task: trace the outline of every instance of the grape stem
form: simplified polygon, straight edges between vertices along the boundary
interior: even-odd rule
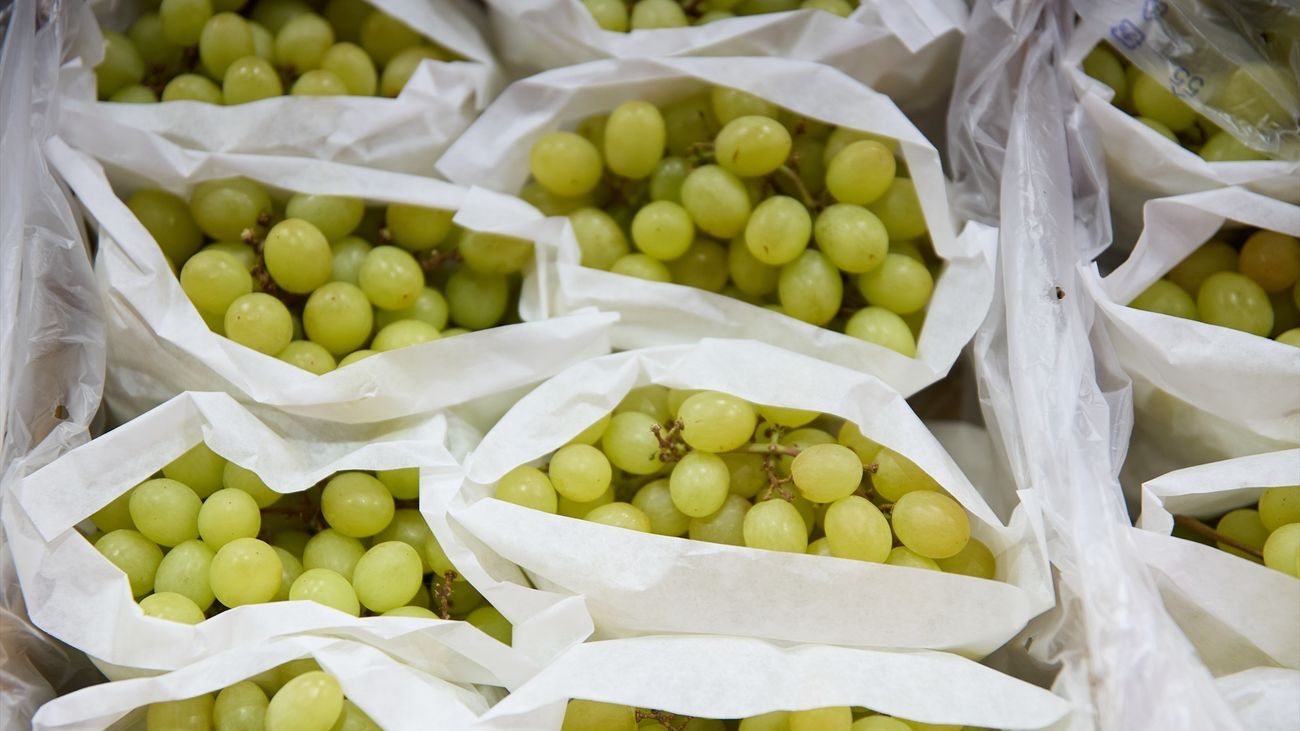
[[[755,453],[777,455],[794,457],[799,455],[801,450],[795,447],[783,446],[777,443],[764,444],[752,443],[733,451],[747,453]]]
[[[463,260],[460,252],[458,248],[449,252],[442,252],[436,249],[433,249],[423,253],[416,258],[425,272],[430,273],[440,271],[444,265],[450,262],[457,262]]]
[[[637,709],[635,712],[635,719],[638,724],[642,721],[647,720],[653,720],[657,722],[669,731],[683,731],[686,725],[690,721],[690,717],[686,716],[676,717],[672,714],[661,710],[651,709]]]
[[[1262,551],[1221,533],[1205,523],[1194,517],[1187,515],[1173,515],[1175,524],[1183,527],[1202,536],[1231,547],[1263,560],[1263,555]]]
[[[457,576],[456,571],[448,571],[443,575],[435,579],[432,587],[434,600],[438,608],[438,615],[443,619],[450,619],[452,586],[452,582]]]
[[[819,210],[818,202],[804,184],[802,180],[790,163],[786,163],[777,168],[773,173],[773,177],[778,177],[785,182],[797,192],[802,203],[811,211]]]
[[[659,424],[652,425],[650,430],[654,433],[659,445],[659,458],[662,463],[667,464],[679,461],[689,450],[681,435],[684,424],[680,419],[671,422],[666,430]]]

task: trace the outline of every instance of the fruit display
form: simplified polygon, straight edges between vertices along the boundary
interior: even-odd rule
[[[673,28],[705,24],[734,17],[800,10],[818,10],[846,17],[854,11],[858,3],[854,0],[707,0],[703,2],[695,0],[638,0],[630,5],[622,0],[582,0],[582,4],[602,29],[619,32]]]
[[[738,731],[959,731],[962,727],[957,725],[933,724],[909,721],[859,708],[844,706],[795,711],[776,711],[733,721],[693,718],[661,711],[593,701],[573,700],[567,705],[562,731],[634,731],[641,729],[652,731],[725,731],[732,728]]]
[[[213,729],[217,731],[296,731],[301,730],[380,731],[381,727],[345,696],[337,678],[321,669],[315,660],[305,659],[287,663],[248,680],[226,687],[218,692],[181,700],[152,703],[145,711],[145,731],[176,731],[180,729]]]
[[[155,10],[139,14],[125,32],[103,31],[104,58],[95,68],[98,98],[112,102],[151,103],[186,100],[234,106],[280,95],[311,96],[350,95],[396,97],[424,60],[452,61],[457,57],[396,18],[362,0],[331,0],[319,7],[291,0],[163,0]]]
[[[1204,322],[1274,339],[1281,343],[1300,347],[1300,239],[1276,231],[1258,230],[1245,232],[1225,230],[1216,238],[1202,245],[1129,303],[1130,307]]]

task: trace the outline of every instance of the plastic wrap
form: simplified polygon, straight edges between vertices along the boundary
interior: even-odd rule
[[[996,231],[977,223],[960,227],[950,208],[938,153],[888,98],[829,68],[779,59],[692,58],[601,61],[553,71],[512,85],[438,163],[438,168],[453,182],[516,193],[528,179],[527,152],[532,142],[550,130],[570,127],[590,115],[610,111],[624,100],[639,99],[664,104],[719,84],[752,93],[798,113],[836,125],[873,132],[900,140],[900,151],[915,185],[937,256],[944,261],[918,342],[915,358],[725,296],[690,287],[644,281],[579,265],[579,247],[569,226],[555,247],[547,247],[543,276],[537,278],[539,308],[521,312],[529,320],[592,306],[621,315],[610,336],[616,348],[634,348],[693,342],[704,336],[755,339],[875,375],[907,396],[944,377],[976,330],[992,294],[992,256]]]

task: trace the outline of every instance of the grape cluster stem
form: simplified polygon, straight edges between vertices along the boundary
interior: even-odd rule
[[[1221,533],[1193,516],[1185,515],[1173,515],[1175,524],[1190,530],[1202,536],[1244,552],[1263,561],[1262,551]]]
[[[458,576],[455,571],[448,571],[443,575],[435,579],[432,587],[433,599],[437,605],[438,615],[443,619],[450,619],[451,605],[452,583]]]
[[[635,719],[638,724],[644,720],[654,720],[670,731],[682,731],[691,719],[687,716],[677,716],[661,710],[653,709],[637,709],[635,712]]]

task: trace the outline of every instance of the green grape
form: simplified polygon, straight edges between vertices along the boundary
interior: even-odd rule
[[[1300,327],[1296,327],[1281,333],[1275,339],[1277,342],[1295,347],[1300,347]]]
[[[298,15],[312,12],[312,7],[302,0],[257,0],[250,14],[253,20],[264,26],[272,33],[278,33],[285,24]]]
[[[600,702],[574,699],[568,702],[562,725],[561,731],[637,731],[638,725],[634,707]]]
[[[717,119],[714,113],[710,93],[701,93],[663,107],[666,130],[667,146],[672,155],[684,156],[693,145],[710,141],[719,127]]]
[[[179,279],[182,289],[198,309],[214,314],[223,315],[234,300],[252,291],[253,283],[249,270],[231,255],[217,251],[201,251],[189,259],[182,268]]]
[[[683,422],[682,437],[690,447],[708,452],[724,452],[738,448],[748,442],[757,424],[757,418],[751,405],[744,401],[728,394],[710,391],[705,391],[692,395],[683,402],[677,412],[678,418]]]
[[[856,312],[845,324],[845,334],[849,336],[888,348],[910,358],[916,357],[917,343],[912,331],[902,317],[881,307],[866,307]]]
[[[825,156],[824,152],[826,143],[822,140],[802,135],[794,138],[791,155],[791,161],[803,185],[807,191],[815,196],[822,192],[825,186],[826,168]]]
[[[742,293],[754,297],[766,296],[776,289],[780,272],[779,268],[767,264],[754,257],[743,235],[733,239],[729,245],[728,254],[728,272],[733,283]]]
[[[303,309],[303,324],[306,335],[314,342],[322,346],[330,353],[336,356],[345,355],[363,346],[369,338],[374,322],[370,302],[360,288],[348,283],[335,281],[325,284],[311,293]]]
[[[684,254],[690,247],[694,239],[694,226],[687,210],[680,205],[667,201],[654,201],[641,208],[636,214],[632,222],[631,231],[632,238],[637,248],[646,254],[662,261],[674,259]]]
[[[878,199],[869,205],[869,210],[877,216],[884,225],[891,240],[914,239],[927,233],[928,227],[912,179],[897,176],[887,191]]]
[[[697,239],[684,254],[667,263],[672,282],[713,292],[719,292],[726,285],[728,277],[728,254],[718,243],[706,239]]]
[[[417,320],[428,324],[440,332],[446,328],[449,315],[448,303],[441,293],[431,287],[425,287],[412,306],[402,310],[380,310],[376,312],[374,322],[377,327],[382,328],[401,320]]]
[[[156,573],[163,558],[162,550],[153,542],[136,530],[120,529],[105,534],[98,539],[94,545],[101,555],[125,574],[128,580],[133,596],[139,598],[153,591]]]
[[[358,284],[365,295],[377,308],[391,310],[405,309],[413,305],[424,288],[424,274],[415,258],[403,249],[393,246],[378,246],[369,251],[358,272]]]
[[[241,490],[226,488],[211,494],[202,504],[197,516],[197,526],[198,534],[204,542],[215,550],[238,538],[255,538],[261,529],[261,514],[256,501],[247,493]]]
[[[289,529],[275,532],[271,541],[273,546],[282,549],[296,557],[302,558],[306,545],[311,540],[311,534],[304,530]]]
[[[850,731],[914,731],[913,727],[904,721],[890,717],[877,715],[866,717],[853,722]],[[907,550],[900,548],[895,550]]]
[[[1140,116],[1149,118],[1159,122],[1175,132],[1184,132],[1196,123],[1196,112],[1180,99],[1170,90],[1150,76],[1141,72],[1136,78],[1131,90],[1133,104]]]
[[[223,104],[223,97],[221,88],[205,77],[195,74],[181,74],[167,83],[162,92],[161,101],[165,102],[190,100],[214,104]]]
[[[852,450],[839,444],[820,444],[801,451],[792,461],[791,476],[803,495],[813,502],[822,503],[832,502],[852,494],[862,481],[863,464]]]
[[[1121,62],[1111,51],[1103,46],[1099,45],[1092,50],[1084,59],[1082,63],[1082,69],[1089,76],[1098,80],[1110,87],[1114,93],[1112,102],[1117,105],[1125,98],[1128,91],[1127,79]]]
[[[827,166],[832,159],[848,146],[859,141],[874,140],[886,146],[892,152],[898,152],[898,140],[847,128],[835,128],[828,137],[824,149],[823,161]]]
[[[167,40],[163,33],[160,15],[156,12],[146,12],[137,17],[128,31],[127,36],[138,53],[146,69],[154,69],[172,71],[180,66],[183,52],[183,48]]]
[[[841,17],[847,17],[852,14],[854,7],[846,0],[803,0],[800,6],[801,9],[812,9],[825,11]]]
[[[1162,123],[1156,120],[1144,117],[1136,117],[1135,119],[1167,139],[1177,144],[1179,141],[1175,133]]]
[[[144,598],[139,602],[144,615],[178,623],[193,625],[200,623],[205,619],[204,614],[193,601],[181,594],[168,592],[158,592]]]
[[[163,37],[169,42],[177,46],[188,47],[198,44],[205,24],[213,14],[213,8],[209,0],[162,0],[158,7],[159,16]]]
[[[719,124],[724,125],[745,116],[761,116],[775,119],[779,113],[779,108],[774,104],[749,93],[729,87],[713,87],[710,93],[711,106]]]
[[[359,39],[361,26],[374,9],[366,0],[329,0],[325,5],[323,13],[341,40],[354,42]]]
[[[204,25],[200,37],[198,46],[200,59],[208,74],[215,78],[222,78],[230,64],[242,57],[255,55],[253,34],[248,22],[238,14],[229,12],[221,12],[210,17]]]
[[[294,601],[312,601],[354,616],[360,616],[360,606],[356,592],[348,580],[338,573],[328,569],[315,568],[303,571],[293,582],[288,592],[288,599]]]
[[[991,551],[984,543],[972,537],[964,548],[953,556],[935,560],[940,569],[945,572],[992,580],[996,577],[996,560]]]
[[[394,517],[388,526],[374,537],[373,541],[375,545],[386,542],[397,541],[406,544],[416,551],[421,560],[422,572],[436,571],[442,573],[451,568],[449,563],[445,560],[428,525],[417,509],[402,509],[395,512]]]
[[[744,531],[746,518],[752,507],[749,501],[737,495],[729,495],[719,510],[711,515],[690,520],[688,535],[690,539],[719,544],[741,546],[746,545]]]
[[[526,466],[520,466],[509,472],[501,478],[496,487],[495,498],[519,505],[550,513],[556,513],[558,497],[555,490],[546,474],[535,468]]]
[[[1232,246],[1220,241],[1211,241],[1204,244],[1170,270],[1165,277],[1193,296],[1198,293],[1202,285],[1212,274],[1223,271],[1236,271],[1238,267],[1238,253]]]
[[[138,85],[144,77],[145,63],[132,40],[121,34],[110,30],[103,30],[104,58],[94,69],[97,85],[97,92],[100,99],[107,99],[120,90],[133,85]]]
[[[602,167],[600,155],[592,143],[577,134],[566,132],[551,132],[538,139],[532,146],[529,153],[529,169],[535,179],[547,190],[557,195],[568,197],[581,196],[593,190],[600,180]]]
[[[718,133],[715,144],[715,155],[719,165],[725,169],[741,177],[755,177],[770,174],[783,165],[791,153],[792,139],[787,129],[774,119],[760,116],[742,116],[731,121]]]
[[[569,444],[557,450],[551,459],[548,471],[550,480],[559,495],[577,502],[587,502],[597,499],[610,487],[612,472],[609,460],[602,452],[588,445],[578,444]]]
[[[322,56],[320,62],[320,70],[327,71],[335,75],[343,84],[347,94],[357,96],[374,96],[378,87],[378,74],[371,58],[361,47],[350,42],[334,43]],[[335,24],[336,30],[352,26],[342,26]]]
[[[263,731],[265,714],[269,701],[263,690],[251,681],[243,681],[223,689],[216,695],[212,716],[213,722],[212,731]]]
[[[203,247],[199,252],[219,252],[233,257],[244,270],[251,271],[256,263],[256,252],[252,247],[242,242],[216,242]]]
[[[593,522],[634,531],[647,533],[652,532],[649,518],[638,508],[628,503],[622,502],[614,502],[596,507],[587,513],[584,519]]]
[[[922,556],[903,546],[898,546],[891,550],[885,563],[891,565],[937,571],[942,571],[935,560]]]
[[[633,497],[632,504],[646,516],[649,522],[649,530],[657,535],[680,536],[686,534],[691,522],[691,517],[678,510],[672,498],[669,480],[659,479],[644,485]]]
[[[873,140],[851,142],[829,160],[826,173],[826,188],[840,203],[864,205],[874,202],[883,196],[895,180],[896,164],[893,154],[884,144]]]
[[[1290,290],[1300,279],[1300,239],[1273,231],[1259,230],[1250,235],[1242,246],[1238,261],[1238,270],[1258,284],[1265,292],[1274,293]]]
[[[1291,72],[1288,61],[1276,67],[1266,62],[1244,64],[1236,67],[1214,96],[1213,104],[1240,122],[1267,130],[1294,129],[1295,118],[1288,107],[1295,107],[1296,81],[1293,73],[1279,73],[1278,68]],[[1283,92],[1280,97],[1275,90]]]
[[[509,292],[508,280],[503,276],[479,274],[463,267],[453,274],[448,281],[445,289],[451,320],[456,324],[471,330],[479,330],[496,326],[505,315],[508,306]]]
[[[1238,509],[1225,514],[1216,524],[1216,532],[1258,550],[1262,550],[1270,532],[1264,525],[1257,510],[1249,509]],[[1220,549],[1249,560],[1258,561],[1248,553],[1221,542],[1217,544]]]
[[[888,235],[884,226],[874,214],[864,208],[840,203],[826,208],[818,215],[814,229],[814,235],[819,248],[837,268],[850,273],[864,273],[880,267],[888,254],[889,244]]]
[[[824,527],[830,551],[833,556],[877,563],[885,562],[891,550],[892,540],[889,523],[879,509],[869,501],[857,495],[850,495],[831,503],[824,516]]]
[[[388,616],[409,617],[427,619],[441,619],[439,615],[426,608],[415,606],[404,606],[384,612],[381,616]]]
[[[673,0],[637,0],[631,11],[629,25],[632,30],[642,30],[684,27],[689,25],[689,21],[682,7]]]
[[[334,32],[328,21],[314,13],[301,13],[289,20],[276,32],[274,52],[276,65],[300,74],[318,68],[325,53],[334,43]]]
[[[127,206],[154,238],[164,254],[172,261],[185,261],[200,249],[202,242],[202,234],[184,201],[178,197],[163,191],[143,189],[135,192],[127,200]]]
[[[285,206],[285,219],[298,219],[310,224],[331,242],[335,242],[352,233],[361,222],[364,214],[364,201],[359,198],[338,196],[303,194],[292,195]]]
[[[611,414],[606,414],[598,420],[587,427],[577,435],[571,439],[569,443],[577,443],[593,445],[602,438],[611,420]]]
[[[828,707],[810,710],[794,711],[789,714],[789,725],[790,731],[850,731],[853,719],[850,707]]]
[[[743,523],[744,544],[748,547],[787,552],[804,553],[807,548],[807,533],[805,521],[795,506],[781,499],[773,499],[757,503],[746,513]]]
[[[739,722],[738,731],[789,731],[789,711],[775,711],[743,719]]]
[[[1262,549],[1265,565],[1269,568],[1300,578],[1300,523],[1292,523],[1282,526],[1272,532],[1269,536]]]
[[[383,66],[387,64],[402,51],[419,44],[422,40],[418,33],[401,21],[377,9],[367,16],[360,29],[360,44],[371,57],[376,65]]]
[[[146,731],[208,731],[212,729],[213,697],[210,693],[185,700],[158,702],[148,705],[146,713]]]
[[[1258,504],[1258,512],[1263,524],[1268,531],[1274,531],[1286,524],[1300,522],[1300,486],[1271,487],[1261,494]]]
[[[330,731],[342,713],[344,700],[342,689],[334,677],[322,671],[311,671],[298,676],[289,681],[271,698],[265,714],[265,731]]]
[[[375,336],[370,348],[377,352],[384,352],[413,346],[438,340],[440,335],[437,329],[425,322],[417,320],[399,320],[384,326]]]
[[[191,196],[189,209],[198,228],[218,241],[240,241],[245,230],[257,231],[264,217],[268,217],[272,210],[270,198],[261,185],[245,178],[229,178],[202,182],[196,186]]]
[[[309,293],[330,281],[332,254],[327,238],[313,225],[306,220],[290,218],[275,224],[265,239],[263,252],[267,271],[280,287],[291,293],[304,294]]]
[[[357,362],[373,355],[377,355],[376,351],[364,349],[349,354],[338,361],[337,368],[342,368]]]
[[[294,583],[304,573],[304,569],[297,555],[275,544],[273,548],[281,562],[281,578],[280,585],[272,601],[286,601],[290,599],[290,591]]]
[[[778,266],[794,261],[806,250],[812,231],[812,221],[808,211],[803,204],[793,198],[778,195],[766,199],[753,210],[745,229],[744,240],[752,255],[761,262],[769,265]]]
[[[687,454],[677,463],[669,477],[669,489],[673,505],[686,516],[699,518],[708,516],[720,509],[730,493],[730,470],[721,458],[708,452],[696,451]]]
[[[778,282],[778,295],[781,306],[787,315],[815,325],[826,325],[839,313],[843,295],[843,285],[839,272],[821,252],[807,249],[798,258],[782,267]]]
[[[659,459],[659,444],[651,428],[658,423],[652,416],[638,412],[626,412],[613,415],[601,438],[601,447],[608,460],[615,466],[624,471],[636,475],[648,475],[656,472],[664,465]]]
[[[490,606],[484,606],[471,611],[467,617],[466,621],[503,644],[510,645],[512,640],[512,624],[502,615],[500,611]]]
[[[356,564],[364,553],[365,549],[361,542],[334,529],[327,529],[312,536],[303,549],[302,562],[305,569],[323,568],[334,571],[350,581]]]
[[[699,228],[714,237],[728,239],[746,230],[752,209],[748,193],[743,182],[735,175],[716,165],[704,165],[690,172],[682,183],[681,192],[682,205]]]
[[[406,204],[394,203],[387,207],[385,213],[385,226],[397,245],[409,251],[415,252],[431,250],[446,239],[452,228],[453,211],[449,211]]]
[[[876,470],[872,475],[872,484],[877,493],[887,500],[897,502],[903,495],[916,490],[941,492],[942,488],[936,481],[907,458],[889,449],[880,449],[875,458]]]
[[[629,252],[629,247],[625,234],[614,218],[602,210],[591,207],[585,207],[568,214],[581,252],[581,265],[604,270],[610,269],[617,260]]]
[[[92,514],[91,519],[97,529],[104,533],[119,529],[134,529],[129,510],[129,502],[131,494],[129,491],[119,496],[99,510]]]
[[[234,301],[226,311],[224,321],[225,336],[233,341],[262,353],[272,355],[281,352],[293,338],[293,321],[287,308],[277,299],[267,294],[254,292],[240,297]]]
[[[651,176],[650,193],[652,200],[665,200],[677,203],[681,203],[681,190],[683,182],[690,171],[689,164],[681,157],[667,157],[660,160]]]
[[[283,350],[276,354],[277,359],[285,362],[316,375],[323,375],[337,368],[337,363],[328,350],[314,342],[301,340],[292,340]]]
[[[108,101],[116,103],[157,103],[158,99],[152,89],[141,85],[135,85],[122,88],[109,97]]]
[[[210,546],[200,540],[189,540],[178,544],[160,559],[152,585],[155,591],[160,592],[175,593],[186,597],[197,606],[200,611],[206,611],[214,600],[209,578],[210,566],[215,553]]]
[[[1290,291],[1283,290],[1269,294],[1270,304],[1274,312],[1274,326],[1271,334],[1275,336],[1281,333],[1300,326],[1300,308],[1294,302]]]
[[[927,305],[933,292],[934,285],[932,275],[924,265],[909,257],[899,254],[888,254],[879,266],[859,276],[858,281],[859,289],[870,304],[882,307],[900,315],[912,314],[921,310]]]
[[[376,471],[376,476],[396,499],[403,500],[419,499],[419,468],[413,467]]]
[[[143,482],[132,491],[129,505],[132,520],[138,531],[152,542],[170,547],[198,537],[197,519],[202,502],[191,488],[173,479],[159,478]]]
[[[427,60],[444,60],[445,54],[430,46],[417,46],[404,50],[395,56],[384,68],[380,82],[380,93],[387,97],[397,97],[415,72],[420,64]]]
[[[1155,282],[1130,302],[1129,307],[1193,320],[1197,319],[1196,303],[1188,293],[1176,284],[1166,279],[1162,279]]]
[[[740,15],[752,15],[779,12],[786,12],[798,9],[800,5],[800,0],[745,0],[736,6],[736,12]]]
[[[666,142],[666,129],[663,117],[655,105],[642,101],[629,101],[621,104],[610,114],[604,130],[603,150],[605,163],[612,172],[625,178],[640,179],[650,177],[663,156]]]
[[[358,472],[344,472],[336,475],[328,481],[321,496],[321,509],[326,522],[335,530],[344,535],[356,538],[368,537],[380,532],[392,520],[395,508],[392,495],[378,479],[369,474]]]
[[[250,31],[252,32],[254,48],[254,53],[257,57],[269,62],[274,61],[274,35],[264,26],[254,21],[249,21]]]
[[[763,488],[767,486],[768,480],[763,467],[763,457],[757,454],[747,453],[728,453],[720,456],[728,466],[730,473],[730,493],[745,498],[752,498]]]
[[[229,65],[222,79],[222,96],[224,105],[236,105],[282,95],[283,88],[279,75],[270,63],[256,56],[251,55],[237,59]]]
[[[671,282],[671,274],[666,266],[659,260],[644,254],[629,254],[618,259],[609,270],[614,273],[650,281],[666,283]]]
[[[939,492],[917,490],[905,494],[896,501],[892,513],[892,526],[899,540],[907,547],[918,554],[933,559],[948,558],[957,554],[968,543],[970,536],[970,521],[961,505],[951,498]]]
[[[451,596],[449,602],[452,615],[462,615],[474,609],[483,603],[483,597],[466,581],[462,579],[456,579],[451,582]]]
[[[498,234],[466,230],[460,239],[459,250],[466,265],[477,273],[485,275],[502,275],[520,272],[533,258],[533,243],[529,240]]]
[[[598,26],[604,30],[618,32],[625,32],[629,30],[629,16],[627,7],[623,0],[582,0],[583,4],[596,22]]]
[[[604,146],[605,132],[609,118],[608,114],[596,114],[588,117],[580,122],[574,130],[577,134],[588,140],[598,150],[603,150]]]
[[[1225,131],[1219,131],[1208,138],[1198,153],[1205,160],[1211,162],[1222,162],[1268,160],[1268,156],[1249,147]]]
[[[278,555],[270,545],[255,538],[238,538],[222,546],[212,559],[209,570],[210,581],[216,599],[228,607],[272,601],[279,589],[282,576],[282,566]]]
[[[705,25],[720,20],[736,17],[733,12],[715,10],[704,13],[695,20],[695,25]]]
[[[1204,322],[1266,337],[1273,329],[1273,311],[1266,292],[1253,280],[1244,275],[1233,272],[1217,272],[1206,279],[1198,292],[1197,306],[1200,317]]]

